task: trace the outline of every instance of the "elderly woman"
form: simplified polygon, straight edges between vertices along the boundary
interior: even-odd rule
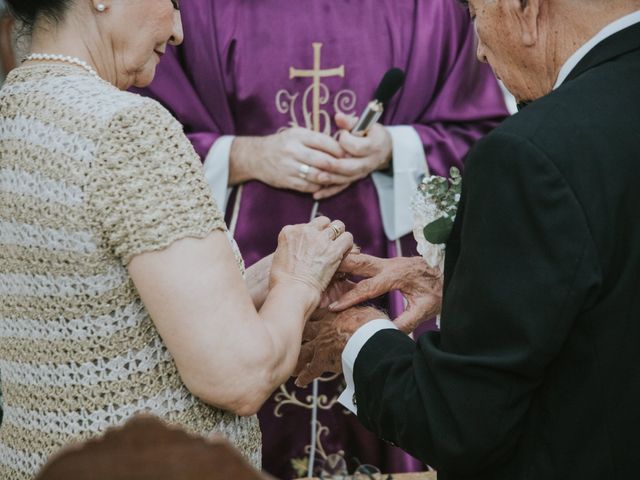
[[[255,465],[260,465],[260,431],[254,413],[275,387],[289,377],[297,359],[304,325],[353,241],[341,223],[319,218],[307,225],[288,227],[281,232],[276,253],[247,272],[246,284],[242,274],[242,261],[204,182],[198,158],[178,123],[157,103],[122,90],[148,85],[167,46],[182,40],[178,0],[7,0],[11,9],[32,31],[32,52],[22,66],[10,73],[0,95],[0,363],[5,399],[5,419],[0,432],[0,477],[4,479],[31,478],[54,451],[70,440],[90,436],[140,411],[149,411],[201,435],[217,431],[227,436]]]

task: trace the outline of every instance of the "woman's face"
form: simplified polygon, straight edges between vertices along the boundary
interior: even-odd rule
[[[121,88],[126,88],[130,86],[143,87],[149,85],[153,80],[157,66],[169,43],[175,45],[182,43],[183,37],[179,7],[179,0],[111,0],[107,12],[108,19],[109,37],[113,51],[117,86]]]

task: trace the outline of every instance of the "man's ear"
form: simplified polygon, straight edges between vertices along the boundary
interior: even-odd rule
[[[506,3],[509,10],[509,14],[515,18],[519,29],[518,35],[525,46],[532,46],[537,43],[539,36],[538,27],[541,10],[544,0],[507,0]]]

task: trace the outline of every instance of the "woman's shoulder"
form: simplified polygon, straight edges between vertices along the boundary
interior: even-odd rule
[[[112,99],[113,103],[109,117],[109,125],[111,129],[115,128],[119,129],[128,128],[132,131],[141,130],[147,137],[160,134],[164,136],[170,133],[172,135],[183,135],[183,129],[179,122],[172,116],[170,112],[154,99],[142,96],[136,93],[125,91],[117,91]]]

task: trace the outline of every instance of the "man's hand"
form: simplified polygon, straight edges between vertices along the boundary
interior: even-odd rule
[[[383,259],[363,254],[349,254],[342,263],[338,271],[364,278],[338,301],[330,305],[330,311],[339,312],[359,303],[376,298],[393,290],[399,290],[407,301],[407,309],[393,321],[399,329],[405,333],[410,333],[425,320],[439,313],[441,308],[442,298],[442,277],[439,270],[431,268],[419,257],[400,257],[389,259]]]
[[[371,128],[366,137],[353,136],[350,132],[357,122],[357,118],[338,113],[335,117],[337,127],[343,129],[339,136],[339,145],[346,154],[346,158],[342,158],[338,160],[336,168],[332,170],[335,174],[339,174],[347,180],[341,184],[327,186],[314,193],[314,198],[318,200],[337,194],[352,183],[367,176],[375,171],[387,168],[391,160],[393,143],[390,133],[380,124],[376,124]]]
[[[337,314],[326,311],[319,319],[307,321],[303,335],[303,343],[297,366],[293,376],[297,376],[296,385],[303,388],[316,378],[327,372],[334,373],[342,372],[341,355],[348,341],[356,330],[365,323],[375,319],[388,318],[384,313],[372,307],[354,307]]]
[[[330,136],[306,129],[295,127],[275,134],[262,137],[236,137],[232,144],[230,155],[230,163],[229,184],[233,185],[252,180],[258,180],[273,187],[294,190],[307,193],[314,193],[326,186],[337,184],[350,184],[351,178],[337,173],[339,159],[346,154],[337,141]]]
[[[347,278],[345,274],[338,273],[336,274],[327,288],[322,294],[318,310],[320,310],[312,316],[315,318],[322,318],[327,312],[328,307],[339,300],[356,286],[356,284]]]

